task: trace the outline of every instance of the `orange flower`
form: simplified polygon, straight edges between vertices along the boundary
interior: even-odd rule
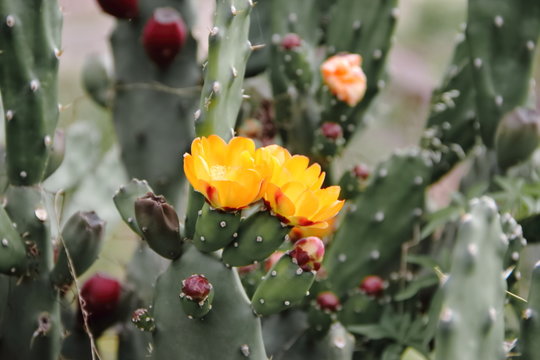
[[[309,226],[321,228],[328,228],[327,220],[333,218],[343,206],[343,201],[338,200],[340,186],[331,186],[321,190],[325,175],[320,166],[316,163],[309,166],[309,158],[299,155],[291,156],[285,149],[277,147],[266,147],[258,150],[257,158],[266,161],[265,173],[268,177],[265,187],[263,197],[267,205],[283,222],[295,226]]]
[[[188,180],[195,190],[203,194],[210,205],[217,209],[230,211],[242,209],[261,198],[262,194],[263,174],[255,167],[255,143],[249,138],[235,137],[227,144],[218,136],[212,135],[207,138],[203,137],[194,139],[191,148],[191,154],[184,154],[184,171]]]
[[[317,226],[319,225],[303,227],[297,226],[292,228],[288,235],[291,242],[295,242],[302,238],[313,236],[323,239],[335,231],[335,217],[326,221],[328,224],[325,228]]]
[[[354,106],[363,98],[366,91],[366,77],[361,68],[362,57],[357,54],[338,54],[329,58],[322,64],[321,69],[323,79],[330,90],[338,99],[345,102],[350,106]]]

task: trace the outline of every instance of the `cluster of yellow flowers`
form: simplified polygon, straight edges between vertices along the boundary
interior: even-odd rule
[[[191,147],[191,154],[184,154],[184,170],[187,178],[195,190],[203,194],[210,205],[214,208],[225,211],[239,211],[262,199],[266,205],[280,220],[288,225],[321,229],[325,229],[343,206],[343,201],[338,199],[340,191],[339,185],[322,188],[325,174],[318,163],[310,165],[308,157],[300,155],[291,155],[287,149],[277,145],[272,145],[256,149],[255,143],[250,138],[234,137],[227,143],[217,135],[206,137],[199,137],[194,140]]]

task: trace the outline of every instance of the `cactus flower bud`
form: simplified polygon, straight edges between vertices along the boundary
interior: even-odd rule
[[[150,192],[144,196],[139,198],[135,202],[135,214],[137,222],[140,227],[145,240],[152,249],[160,255],[169,259],[174,259],[181,255],[182,248],[182,244],[179,230],[180,226],[177,214],[172,206],[168,204],[163,196],[157,196]]]
[[[379,296],[382,292],[384,289],[385,285],[383,279],[378,276],[374,275],[369,275],[371,276],[366,276],[362,281],[360,285],[360,289],[366,294],[370,296]]]
[[[294,33],[289,33],[284,36],[282,40],[281,45],[285,50],[291,50],[300,46],[301,46],[302,41],[299,35],[298,35]]]
[[[135,325],[138,328],[142,331],[153,332],[155,329],[155,323],[154,318],[149,315],[148,309],[144,308],[140,308],[135,310],[132,314],[131,320]]]
[[[332,122],[326,122],[322,124],[321,129],[322,134],[327,138],[332,140],[336,140],[342,137],[343,136],[343,132],[342,127],[338,123]]]
[[[301,269],[305,271],[316,271],[320,268],[322,259],[323,259],[325,250],[322,240],[317,237],[312,236],[305,238],[298,241],[294,244],[294,249],[290,253],[290,255]]]
[[[358,179],[362,180],[366,180],[370,175],[370,171],[367,165],[366,165],[362,163],[357,165],[353,168],[353,172]]]
[[[138,4],[138,0],[97,0],[98,4],[104,12],[117,18],[126,19],[137,17],[139,13]]]
[[[497,131],[495,144],[498,164],[504,170],[519,163],[528,159],[536,149],[540,142],[540,114],[534,110],[522,108],[518,108],[504,116],[499,125]]]
[[[175,9],[168,7],[157,8],[146,24],[143,31],[143,45],[149,58],[161,68],[166,68],[172,63],[178,53],[185,44],[187,37],[187,30],[184,22],[180,15]]]
[[[184,312],[191,318],[199,318],[204,316],[211,310],[213,298],[213,286],[204,275],[195,274],[190,276],[182,281],[182,289],[180,296]]]
[[[84,300],[85,306],[84,304],[85,309],[89,314],[89,318],[107,316],[115,311],[120,299],[121,291],[122,286],[118,280],[108,276],[100,274],[96,274],[83,284],[81,291],[81,295]]]
[[[340,310],[341,308],[341,304],[339,299],[333,292],[329,291],[324,291],[326,292],[322,292],[316,297],[316,302],[320,309],[323,310],[331,312],[336,312]]]

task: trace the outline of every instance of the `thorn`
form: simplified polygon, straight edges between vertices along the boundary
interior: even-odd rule
[[[258,44],[256,45],[251,45],[250,47],[252,51],[255,51],[263,48],[267,46],[264,44]]]

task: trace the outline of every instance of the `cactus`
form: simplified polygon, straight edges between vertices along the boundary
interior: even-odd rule
[[[527,302],[527,307],[522,314],[521,325],[521,335],[519,341],[519,348],[521,352],[521,358],[525,360],[535,360],[540,358],[540,347],[536,340],[540,329],[540,323],[538,317],[539,306],[540,300],[538,291],[538,287],[540,272],[539,264],[537,263],[534,267],[531,280],[531,285]]]
[[[505,353],[503,348],[504,332],[503,310],[505,297],[506,284],[502,276],[504,255],[509,241],[502,231],[497,208],[493,200],[489,198],[482,198],[470,202],[471,211],[462,217],[457,237],[450,274],[444,285],[444,295],[442,311],[440,316],[437,337],[436,359],[476,359],[484,357],[492,359],[505,359]]]
[[[114,60],[114,96],[112,104],[114,121],[122,151],[122,158],[130,177],[145,178],[156,193],[165,195],[170,201],[176,201],[180,188],[176,178],[181,171],[181,164],[177,160],[182,151],[187,148],[193,134],[191,116],[194,110],[197,96],[193,88],[200,80],[200,74],[196,60],[196,43],[189,32],[185,44],[167,68],[162,68],[154,64],[147,55],[143,45],[140,41],[147,20],[151,18],[155,10],[155,4],[151,1],[138,1],[138,16],[128,21],[119,19],[111,38]],[[168,3],[171,12],[176,10],[184,20],[189,30],[193,22],[192,10],[188,1],[177,1]]]
[[[494,1],[478,0],[469,0],[468,5],[468,15],[466,31],[466,36],[472,64],[473,83],[476,91],[476,103],[482,139],[486,146],[493,148],[497,126],[504,114],[525,103],[529,87],[529,82],[536,44],[540,33],[540,6],[539,2],[523,0],[515,3],[510,6],[503,0]]]
[[[40,182],[44,177],[55,129],[59,114],[57,95],[57,82],[58,58],[61,54],[60,36],[62,20],[59,6],[56,1],[41,1],[32,5],[15,1],[5,0],[0,3],[0,17],[2,21],[0,36],[0,43],[2,54],[0,58],[0,66],[2,70],[0,84],[5,115],[7,165],[10,182],[14,185],[34,185]]]
[[[377,168],[365,190],[355,199],[334,239],[325,259],[325,263],[333,289],[340,295],[359,284],[363,276],[380,273],[388,270],[395,258],[400,253],[402,244],[412,239],[414,227],[418,222],[424,210],[424,192],[430,176],[431,162],[424,152],[414,151],[396,154]],[[392,198],[387,197],[389,193],[393,194]],[[393,226],[385,225],[387,222]]]

